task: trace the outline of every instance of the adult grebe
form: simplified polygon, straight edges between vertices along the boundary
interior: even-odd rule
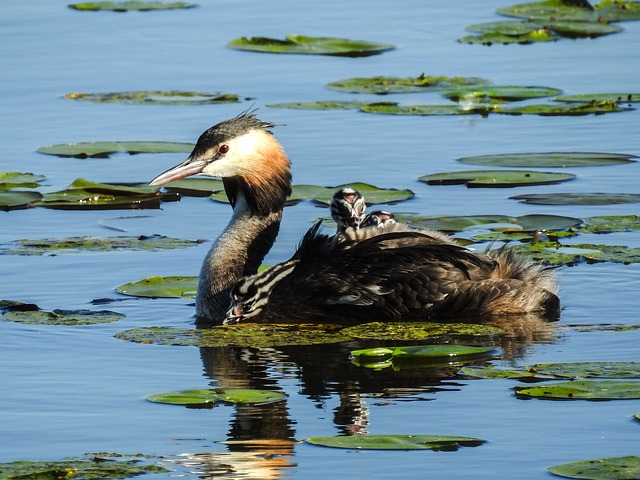
[[[374,228],[375,232],[340,241],[319,232],[319,223],[308,231],[293,258],[259,273],[255,272],[277,236],[285,201],[291,190],[290,163],[281,146],[270,132],[274,125],[257,119],[253,113],[245,112],[237,117],[217,124],[202,134],[188,159],[155,178],[150,185],[158,185],[199,173],[222,177],[226,193],[233,208],[232,218],[205,258],[201,271],[196,301],[196,315],[203,321],[231,323],[241,321],[270,322],[302,322],[346,319],[350,321],[397,320],[427,320],[431,318],[473,317],[542,311],[552,319],[559,317],[560,305],[553,271],[539,267],[508,251],[480,254],[416,230],[397,229],[396,224]]]

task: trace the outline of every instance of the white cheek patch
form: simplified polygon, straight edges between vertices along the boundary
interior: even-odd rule
[[[214,161],[210,163],[203,169],[203,173],[210,176],[221,177],[230,177],[239,175],[243,175],[253,170],[252,165],[257,153],[270,139],[266,137],[268,134],[260,130],[252,130],[252,131],[234,138],[228,141],[229,150],[226,155],[221,155]]]

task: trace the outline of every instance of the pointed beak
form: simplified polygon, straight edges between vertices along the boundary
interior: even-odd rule
[[[202,172],[207,163],[205,160],[190,157],[178,165],[173,167],[154,178],[149,184],[152,186],[165,184],[172,181],[181,179],[190,176],[195,175]]]
[[[227,311],[225,319],[223,321],[223,325],[230,325],[238,323],[243,319],[243,309],[241,305],[232,305],[228,311]]]

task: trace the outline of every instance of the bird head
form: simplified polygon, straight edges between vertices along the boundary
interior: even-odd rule
[[[331,205],[331,214],[333,219],[338,225],[338,230],[343,230],[350,227],[354,229],[359,229],[365,216],[366,206],[364,198],[362,194],[356,190],[350,187],[344,187],[337,191],[334,195]]]

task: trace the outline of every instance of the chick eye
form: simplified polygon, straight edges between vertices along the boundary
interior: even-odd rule
[[[229,145],[225,144],[221,144],[218,148],[218,154],[224,155],[228,153],[229,149]]]

